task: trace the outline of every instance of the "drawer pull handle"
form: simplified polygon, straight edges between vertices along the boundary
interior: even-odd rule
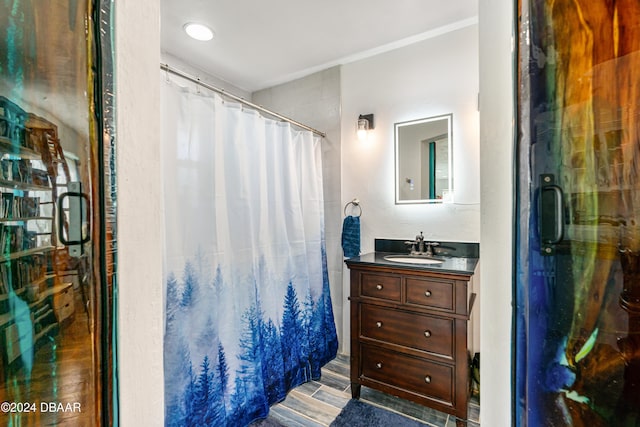
[[[425,383],[430,384],[432,380],[430,376],[428,375],[424,378],[425,382]]]
[[[381,369],[383,365],[382,362],[378,362],[377,364],[376,362],[376,367],[377,369]]]
[[[382,322],[378,321],[377,323],[376,321],[376,326],[379,328],[381,328],[383,324]]]
[[[377,284],[376,287],[377,290],[381,290],[383,289],[383,285],[381,284]]]
[[[424,332],[424,336],[428,338],[431,337],[432,334],[431,331],[428,330]]]
[[[425,293],[426,298],[427,297],[431,297],[432,296],[432,292],[429,290],[428,289]]]

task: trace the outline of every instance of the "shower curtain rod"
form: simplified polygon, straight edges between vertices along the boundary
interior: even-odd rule
[[[208,84],[204,82],[199,78],[188,74],[182,71],[169,66],[170,65],[161,63],[160,66],[161,69],[186,79],[219,94],[241,103],[254,109],[292,124],[303,129],[310,131],[324,138],[326,135],[325,133],[303,124],[292,119],[253,103],[231,93],[225,90]]]

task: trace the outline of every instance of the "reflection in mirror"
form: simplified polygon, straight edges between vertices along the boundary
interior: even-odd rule
[[[452,114],[439,116],[398,123],[394,124],[395,142],[395,184],[396,204],[441,202],[451,196],[453,179],[452,168]]]

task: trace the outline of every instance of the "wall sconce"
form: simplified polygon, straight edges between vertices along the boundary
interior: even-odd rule
[[[414,189],[414,180],[411,178],[407,178],[409,177],[405,178],[406,183],[409,185],[409,190],[413,191]]]
[[[373,122],[374,114],[367,114],[365,115],[359,115],[357,123],[357,131],[358,139],[362,141],[366,139],[368,131],[374,129],[374,120]]]

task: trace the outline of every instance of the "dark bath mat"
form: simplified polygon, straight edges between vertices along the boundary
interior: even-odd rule
[[[336,419],[331,423],[331,427],[387,427],[391,426],[398,427],[424,427],[429,425],[417,421],[372,405],[367,404],[355,399],[351,399],[343,409]]]

